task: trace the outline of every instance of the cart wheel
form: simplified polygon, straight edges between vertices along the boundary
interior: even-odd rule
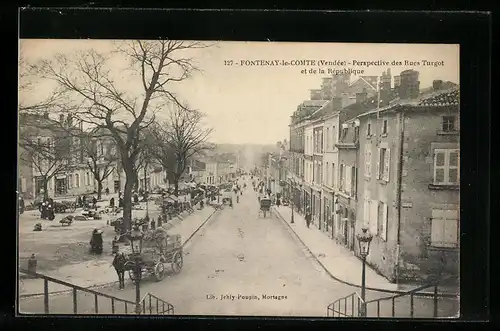
[[[173,272],[177,274],[178,273],[181,271],[183,264],[183,260],[182,251],[180,250],[175,252],[173,257],[172,260],[171,267]]]
[[[136,280],[135,273],[133,267],[134,267],[133,262],[129,261],[127,261],[126,263],[125,261],[124,268],[126,270],[128,270],[128,273],[130,280],[134,281]]]
[[[164,277],[165,274],[164,265],[162,262],[160,262],[156,264],[154,268],[154,274],[156,281],[161,281]]]

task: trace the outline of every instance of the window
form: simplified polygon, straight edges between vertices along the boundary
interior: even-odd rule
[[[329,128],[326,128],[326,134],[325,138],[326,142],[326,150],[329,151],[330,149],[330,137]]]
[[[456,119],[456,117],[454,116],[443,116],[442,119],[442,131],[447,132],[452,132],[456,131],[455,125]]]
[[[71,174],[69,174],[67,179],[67,183],[68,189],[72,188],[73,184],[73,175]]]
[[[357,142],[359,139],[359,127],[356,126],[354,129],[354,142]]]
[[[431,230],[431,245],[435,247],[458,247],[458,239],[459,223],[458,210],[444,210],[432,209]]]
[[[75,186],[76,188],[80,187],[80,178],[79,174],[75,174]]]
[[[357,189],[357,168],[355,167],[351,167],[351,187],[350,194],[352,197],[356,197]]]
[[[459,185],[459,149],[436,149],[434,152],[434,185]]]
[[[352,187],[352,167],[348,166],[346,166],[345,169],[345,182],[343,188],[344,186],[345,191],[349,196],[351,195]]]
[[[336,128],[334,125],[332,128],[332,148],[336,143]]]
[[[371,149],[371,144],[366,144],[365,147],[365,155],[364,153],[365,159],[365,177],[370,178],[371,178],[371,160],[372,156]]]
[[[339,183],[339,187],[340,191],[343,191],[344,185],[344,176],[345,176],[344,172],[344,168],[345,168],[344,164],[341,164],[340,166]]]
[[[348,128],[343,128],[342,131],[341,135],[341,139],[342,143],[344,141],[346,137],[348,132]]]
[[[388,120],[384,119],[386,120],[383,120],[382,133],[383,135],[387,135],[388,131]]]
[[[332,163],[332,168],[331,166],[332,173],[331,180],[330,184],[331,182],[331,187],[334,188],[335,186],[335,165],[336,164]]]
[[[377,162],[377,179],[381,179],[387,182],[389,182],[390,174],[390,149],[386,148],[380,148],[378,149],[379,155]]]
[[[378,225],[377,229],[379,237],[385,241],[387,240],[387,233],[388,213],[388,206],[387,204],[383,202],[379,202],[378,207]]]
[[[325,176],[326,174],[325,183],[326,185],[330,185],[330,173],[329,162],[326,162],[326,167]]]
[[[370,137],[372,133],[371,132],[371,124],[370,121],[367,125],[367,137]]]
[[[318,184],[320,184],[320,186],[323,182],[323,165],[321,161],[318,165],[319,175],[319,180]]]

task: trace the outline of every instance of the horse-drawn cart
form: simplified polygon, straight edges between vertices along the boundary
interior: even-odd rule
[[[260,202],[260,210],[259,215],[262,213],[265,218],[266,216],[266,215],[270,210],[272,202],[270,198],[264,197],[259,200]]]
[[[54,202],[54,209],[55,213],[64,213],[68,211],[72,213],[76,211],[76,203],[72,201],[63,201],[59,202]]]
[[[142,250],[140,254],[141,268],[142,276],[149,275],[154,275],[156,281],[161,281],[164,277],[166,275],[165,264],[169,265],[173,273],[176,274],[181,271],[183,264],[183,255],[181,239],[180,235],[169,236],[163,228],[156,228],[158,229],[148,231],[143,235],[142,244]],[[131,280],[135,281],[136,277],[135,269],[136,261],[128,260],[125,264],[125,270],[128,270],[129,276]]]

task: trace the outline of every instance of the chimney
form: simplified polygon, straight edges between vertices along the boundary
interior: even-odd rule
[[[433,83],[433,90],[436,91],[441,90],[443,87],[443,81],[441,80],[434,80]]]
[[[367,99],[367,92],[363,91],[364,92],[356,93],[356,103],[361,103]]]
[[[340,97],[336,97],[332,99],[332,107],[333,111],[335,111],[341,109],[343,107],[342,98]]]
[[[313,100],[321,100],[322,98],[321,94],[321,90],[315,89],[311,89],[310,92],[310,99]]]
[[[419,75],[417,71],[409,69],[404,71],[400,73],[401,80],[399,88],[399,97],[402,99],[410,99],[418,97],[419,93],[420,82],[418,81]]]

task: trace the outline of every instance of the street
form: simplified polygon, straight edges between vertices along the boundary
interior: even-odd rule
[[[180,273],[157,283],[152,280],[144,280],[141,286],[142,296],[149,291],[174,305],[176,315],[238,315],[281,316],[324,316],[327,304],[334,298],[347,295],[354,291],[351,287],[333,282],[321,268],[307,256],[298,242],[275,216],[264,218],[258,215],[259,207],[255,193],[250,189],[246,189],[238,204],[234,199],[233,209],[228,207],[212,219],[207,224],[185,247],[184,267]],[[72,313],[71,295],[57,295],[50,298],[50,313]],[[127,281],[126,290],[120,291],[114,286],[99,290],[104,293],[114,294],[121,298],[134,301],[135,289],[131,282]],[[43,312],[43,298],[33,298],[20,301],[20,312]],[[88,305],[84,304],[83,298],[79,297],[79,313],[93,313],[93,297],[88,294]]]
[[[222,212],[218,213],[200,230],[184,248],[184,267],[178,275],[173,275],[160,282],[145,278],[141,284],[141,297],[149,292],[175,305],[175,315],[239,315],[262,316],[325,316],[327,305],[333,301],[359,290],[331,279],[309,254],[283,223],[274,215],[264,218],[258,213],[259,209],[258,201],[255,194],[251,189],[246,189],[238,204],[234,198],[233,209],[227,206]],[[49,297],[50,314],[73,314],[72,294],[59,294]],[[127,280],[125,290],[121,291],[114,285],[100,289],[101,292],[134,302],[135,288],[131,281]],[[43,297],[20,300],[20,311],[27,313],[43,313]],[[78,293],[78,314],[94,314],[94,295]],[[415,304],[419,312],[425,311],[423,318],[432,312],[432,300],[415,298]],[[106,314],[111,313],[111,303],[109,299],[99,298],[99,313]],[[409,301],[399,297],[396,314],[409,313]],[[455,301],[440,306],[440,316],[448,315],[451,308],[456,309]],[[384,301],[381,307],[381,316],[389,317],[391,313],[390,301]],[[367,291],[367,300],[389,296],[389,294]],[[116,303],[116,313],[125,313],[124,304]],[[376,314],[375,307],[370,305],[369,310],[370,315]],[[128,313],[133,313],[133,306],[128,306]]]

